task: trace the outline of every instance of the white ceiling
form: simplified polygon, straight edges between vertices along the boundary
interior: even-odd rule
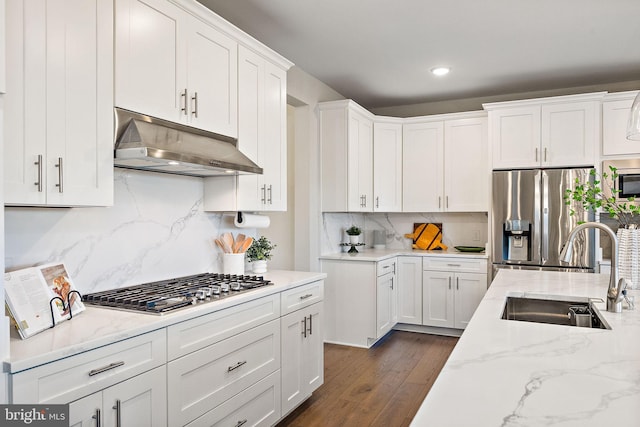
[[[296,64],[300,68],[324,82],[343,95],[370,109],[435,101],[479,97],[640,80],[640,0],[198,0],[203,4]],[[439,64],[453,68],[449,76],[437,78],[428,72]]]

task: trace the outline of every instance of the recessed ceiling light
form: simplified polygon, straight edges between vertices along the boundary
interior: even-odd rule
[[[430,70],[432,74],[436,75],[437,76],[443,76],[449,73],[450,72],[450,68],[446,67],[435,67]]]
[[[171,166],[175,166],[180,165],[180,163],[176,161],[168,161],[167,164]]]

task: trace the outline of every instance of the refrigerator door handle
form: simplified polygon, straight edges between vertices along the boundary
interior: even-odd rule
[[[543,265],[549,258],[549,195],[549,177],[546,171],[542,171],[542,233],[542,246],[541,244],[542,254],[541,256]]]

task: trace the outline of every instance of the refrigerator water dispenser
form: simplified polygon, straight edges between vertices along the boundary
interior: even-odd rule
[[[530,260],[530,245],[531,229],[529,221],[523,220],[507,220],[504,225],[504,236],[503,243],[506,250],[505,256],[505,260],[512,261],[525,261]]]

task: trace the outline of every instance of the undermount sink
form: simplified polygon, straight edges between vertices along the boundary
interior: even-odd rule
[[[501,319],[509,320],[573,326],[607,329],[612,329],[601,316],[598,310],[588,298],[584,298],[539,295],[535,296],[507,296]]]

